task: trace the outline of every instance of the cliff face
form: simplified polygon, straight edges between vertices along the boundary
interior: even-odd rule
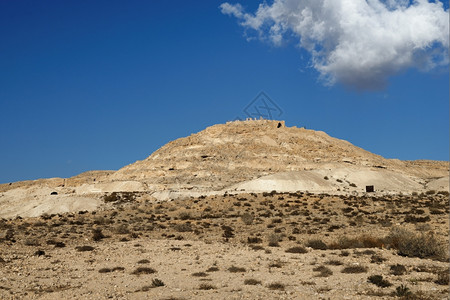
[[[431,162],[427,161],[407,162],[385,159],[353,145],[346,141],[331,137],[323,132],[293,127],[286,127],[283,121],[256,120],[236,121],[209,127],[202,131],[187,137],[178,139],[167,144],[142,161],[138,161],[119,170],[111,176],[111,180],[134,180],[143,181],[150,185],[158,185],[162,187],[173,186],[187,188],[202,189],[206,188],[217,190],[233,184],[262,176],[280,172],[338,168],[342,167],[359,169],[364,168],[389,170],[412,176],[425,177],[439,177],[448,175],[448,162]]]

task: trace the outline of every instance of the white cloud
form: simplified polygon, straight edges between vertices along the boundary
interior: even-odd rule
[[[254,14],[246,13],[241,5],[224,3],[220,6],[222,13],[236,17],[244,28],[255,31],[260,39],[279,45],[293,34],[298,38],[299,45],[310,52],[312,66],[319,72],[321,80],[330,85],[338,82],[357,89],[376,89],[384,86],[388,77],[410,68],[425,70],[448,64],[449,32],[449,14],[438,0],[431,2],[424,0],[276,0],[271,4],[261,3]]]

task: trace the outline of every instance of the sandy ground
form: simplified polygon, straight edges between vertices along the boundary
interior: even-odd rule
[[[398,227],[425,239],[420,247],[432,245],[438,240],[448,245],[448,194],[420,194],[413,196],[363,197],[319,195],[296,193],[266,193],[213,196],[154,204],[140,198],[123,195],[110,204],[112,208],[97,211],[43,216],[39,218],[22,218],[0,221],[0,299],[385,299],[396,298],[400,285],[408,288],[410,299],[448,299],[448,276],[443,281],[441,273],[448,274],[449,263],[441,260],[432,251],[422,257],[403,255],[384,238]],[[381,287],[368,281],[371,275],[381,275],[391,286]],[[292,247],[298,247],[305,253],[288,253]],[[360,271],[344,272],[347,267],[361,267]],[[392,268],[401,264],[401,272],[395,273]],[[83,246],[92,246],[88,251],[81,251]],[[444,246],[443,256],[448,255],[448,248]],[[354,240],[345,244],[343,237]]]

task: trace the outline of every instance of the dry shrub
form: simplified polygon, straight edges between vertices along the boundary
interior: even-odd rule
[[[320,272],[316,275],[314,276],[319,277],[327,277],[332,275],[334,273],[328,267],[321,265],[323,266],[320,266],[313,268],[313,271]]]
[[[343,271],[340,272],[345,273],[366,273],[368,271],[367,268],[368,267],[356,265],[354,266],[348,266],[341,270]]]
[[[307,249],[302,246],[296,246],[289,248],[284,252],[288,253],[298,253],[296,254],[306,253],[308,252]]]
[[[252,214],[248,213],[245,213],[240,217],[244,224],[247,225],[251,225],[253,223],[254,217]]]
[[[447,248],[443,242],[438,240],[436,236],[432,232],[424,233],[422,232],[418,234],[403,228],[398,227],[394,227],[385,239],[387,244],[391,247],[397,250],[399,255],[411,257],[429,258],[441,261],[447,261],[448,257]]]
[[[368,282],[369,282],[376,285],[376,286],[384,288],[386,287],[390,287],[392,284],[388,281],[384,279],[382,275],[373,275],[368,277]]]
[[[216,287],[210,284],[204,283],[202,283],[201,285],[200,283],[199,290],[207,290],[216,289]]]
[[[245,279],[244,284],[247,285],[260,285],[261,283],[261,281],[254,279]]]
[[[246,272],[246,269],[242,267],[230,266],[232,267],[228,268],[228,271],[233,273],[240,272]]]
[[[156,270],[152,269],[154,268],[144,267],[138,267],[138,268],[134,270],[131,274],[135,275],[146,274],[151,274],[156,273]]]
[[[329,245],[330,250],[331,249],[342,249],[365,248],[381,248],[384,246],[384,242],[382,239],[378,238],[368,235],[361,235],[361,236],[354,238],[350,238],[345,236],[341,237],[338,241]]]
[[[273,282],[275,283],[270,283],[267,287],[272,290],[283,290],[285,289],[285,285],[281,283],[277,282]]]
[[[328,247],[322,240],[318,239],[312,239],[308,241],[306,245],[308,247],[310,247],[317,250],[324,250],[328,249]]]

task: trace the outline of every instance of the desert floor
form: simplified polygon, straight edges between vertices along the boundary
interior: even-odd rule
[[[448,192],[376,197],[369,195],[356,197],[272,192],[272,193],[211,196],[158,203],[151,203],[140,193],[116,193],[104,198],[111,208],[92,212],[84,211],[54,215],[44,215],[38,218],[0,219],[0,299],[391,299],[448,299],[449,288],[448,251],[449,217]]]

